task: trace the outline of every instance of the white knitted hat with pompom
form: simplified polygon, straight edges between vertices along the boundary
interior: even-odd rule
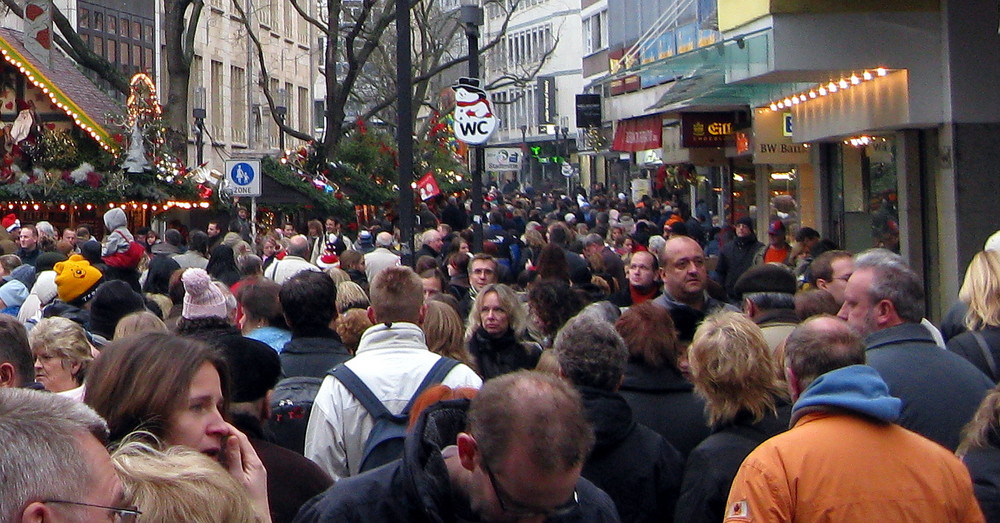
[[[212,317],[226,318],[228,314],[226,298],[212,282],[211,278],[204,269],[196,268],[189,268],[183,273],[182,277],[185,293],[183,302],[182,317],[188,319]]]

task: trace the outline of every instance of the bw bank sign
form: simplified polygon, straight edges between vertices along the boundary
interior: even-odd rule
[[[488,94],[481,88],[479,79],[461,78],[458,84],[454,86],[456,104],[454,114],[455,123],[454,130],[456,137],[459,141],[473,145],[485,144],[498,125],[498,119],[494,113]]]

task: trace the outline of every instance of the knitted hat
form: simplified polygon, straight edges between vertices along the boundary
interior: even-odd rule
[[[748,216],[746,216],[741,218],[736,221],[736,225],[744,225],[750,228],[751,229],[753,229],[753,219]]]
[[[228,314],[226,298],[218,288],[212,284],[211,278],[204,269],[196,268],[189,268],[182,275],[182,280],[185,290],[185,294],[183,302],[182,317],[186,319],[193,319],[211,317],[227,318]]]
[[[786,228],[784,224],[781,220],[773,220],[769,225],[768,234],[779,234],[784,235],[786,232]]]
[[[55,281],[59,298],[63,301],[77,306],[81,306],[93,297],[99,284],[104,280],[101,272],[80,255],[73,255],[66,261],[55,263],[54,270],[57,274]]]
[[[44,252],[40,254],[36,260],[35,265],[36,273],[39,273],[53,269],[56,263],[64,261],[67,259],[65,255],[57,251],[52,251],[50,252]]]
[[[91,319],[90,321],[91,331],[108,339],[112,339],[116,327],[120,319],[130,313],[145,310],[145,304],[142,296],[134,291],[128,283],[122,280],[112,280],[103,283],[98,287],[90,306]]]
[[[20,307],[28,296],[28,290],[22,282],[13,278],[0,286],[0,299],[5,307]]]
[[[771,292],[776,293],[795,294],[797,289],[795,276],[789,269],[781,265],[772,263],[767,263],[752,267],[742,274],[735,283],[734,290],[736,294],[741,295],[748,293]]]
[[[2,225],[7,232],[10,232],[21,227],[20,222],[15,214],[9,213],[3,217],[0,221],[0,225]]]

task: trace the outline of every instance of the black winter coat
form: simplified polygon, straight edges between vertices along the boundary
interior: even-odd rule
[[[734,291],[735,283],[740,276],[753,265],[755,256],[764,246],[753,233],[752,234],[746,237],[737,237],[723,247],[716,270],[718,277],[718,282],[722,284],[730,300],[738,301],[738,297]]]
[[[986,375],[996,382],[1000,381],[1000,344],[1000,327],[987,327],[978,331],[982,335],[997,368],[997,376],[994,376],[974,334],[968,331],[959,333],[947,341],[947,348],[966,359]]]
[[[759,444],[789,428],[791,405],[784,404],[779,407],[777,415],[770,413],[759,422],[754,423],[751,415],[746,412],[739,413],[733,422],[719,427],[690,453],[686,464],[683,481],[675,515],[675,521],[689,523],[717,523],[724,520],[726,503],[731,485],[743,461]]]
[[[315,336],[298,336],[294,335],[282,350],[280,357],[282,369],[282,377],[307,377],[324,378],[328,371],[352,357],[341,341],[338,335],[332,329]]]
[[[480,375],[484,381],[500,375],[523,369],[531,370],[536,367],[542,353],[541,347],[537,344],[517,340],[512,329],[508,329],[506,333],[497,338],[490,336],[481,326],[468,341],[468,349],[475,362]]]
[[[451,482],[441,452],[446,446],[454,444],[458,433],[465,430],[468,399],[437,403],[426,410],[406,439],[403,458],[359,475],[340,479],[326,492],[309,501],[295,518],[295,523],[327,522],[366,523],[402,522],[413,523],[448,523],[477,520],[461,496],[453,494]],[[611,523],[619,521],[614,505],[608,495],[581,477],[577,484],[577,498],[580,506],[571,515],[547,518],[548,523]]]
[[[975,496],[988,523],[1000,523],[1000,447],[997,446],[1000,442],[995,442],[987,448],[972,449],[963,457],[963,461],[969,470],[973,484]]]
[[[579,387],[588,417],[593,425],[596,438],[595,445],[582,471],[582,475],[607,493],[615,503],[622,522],[654,522],[671,521],[680,488],[684,459],[670,443],[657,433],[635,421],[630,408],[620,394],[587,387]]]
[[[619,390],[631,409],[635,420],[662,435],[685,457],[703,440],[712,433],[704,415],[704,401],[693,392],[693,387],[672,365],[657,369],[644,364],[630,362],[626,368],[624,381]]]

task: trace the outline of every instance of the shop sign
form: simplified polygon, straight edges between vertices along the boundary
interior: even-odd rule
[[[486,170],[491,171],[511,171],[515,172],[519,171],[520,167],[522,151],[518,148],[486,148],[485,154],[486,166]]]
[[[725,155],[723,150],[719,148],[686,148],[681,145],[681,129],[677,125],[663,128],[662,161],[666,164],[691,164],[705,166],[722,165],[725,161]]]
[[[576,94],[576,124],[578,128],[595,127],[600,127],[602,120],[602,115],[601,98],[600,94]]]
[[[536,102],[537,106],[537,121],[543,123],[554,123],[557,117],[556,106],[556,88],[554,76],[539,76],[537,80]]]
[[[753,163],[758,164],[797,164],[809,162],[809,150],[808,145],[794,143],[790,135],[791,114],[772,111],[755,111],[753,119],[753,138],[752,142],[753,154]]]
[[[661,147],[662,133],[662,116],[657,116],[637,118],[619,121],[615,131],[615,136],[612,150],[619,151],[633,152]]]
[[[690,148],[707,147],[725,147],[727,138],[732,137],[734,119],[732,113],[683,113],[681,117],[682,146]]]

